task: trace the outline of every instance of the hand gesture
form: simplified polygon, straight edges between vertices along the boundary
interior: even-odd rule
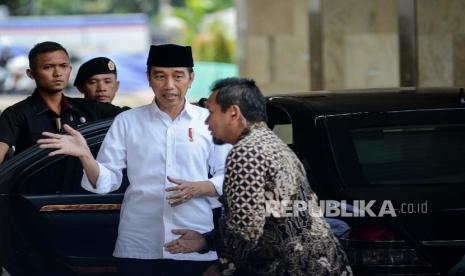
[[[169,204],[173,207],[179,205],[188,201],[194,197],[209,196],[216,196],[216,191],[213,185],[210,181],[205,181],[191,182],[179,179],[172,178],[168,176],[167,179],[172,183],[177,185],[175,186],[166,188],[165,191],[170,192],[178,192],[173,195],[167,197],[167,200],[169,200]]]
[[[172,233],[177,235],[181,235],[179,238],[164,245],[165,250],[172,254],[197,252],[200,251],[206,247],[206,241],[205,237],[201,234],[195,231],[186,229],[172,229]]]
[[[80,157],[90,154],[90,150],[87,145],[86,141],[82,135],[77,131],[70,127],[69,125],[65,124],[64,129],[69,135],[58,134],[54,133],[47,132],[43,132],[42,135],[49,138],[40,139],[36,142],[40,145],[40,149],[41,148],[57,149],[47,154],[50,156],[54,156],[60,154],[64,154],[73,156]]]

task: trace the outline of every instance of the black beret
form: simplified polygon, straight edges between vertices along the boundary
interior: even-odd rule
[[[194,65],[192,55],[192,51],[190,46],[183,46],[172,44],[165,44],[161,45],[151,45],[147,61],[147,66],[170,67],[193,67]]]
[[[113,61],[105,57],[98,57],[89,60],[81,65],[79,69],[74,82],[74,86],[79,86],[83,84],[91,77],[97,74],[104,74],[113,73],[116,77],[117,73],[116,67]]]

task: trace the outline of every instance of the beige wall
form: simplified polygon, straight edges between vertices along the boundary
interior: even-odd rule
[[[236,6],[238,13],[238,63],[241,76],[254,78],[260,87],[269,94],[280,93],[287,91],[307,91],[310,83],[309,62],[307,0],[236,0]]]
[[[418,43],[419,85],[424,86],[465,86],[465,1],[461,0],[422,0],[417,2],[417,21]]]
[[[322,63],[320,68],[322,89],[340,89],[400,86],[399,13],[399,0],[236,0],[238,19],[238,62],[241,76],[253,77],[266,94],[311,90],[315,78],[310,71],[312,53],[319,53],[318,58]],[[416,48],[418,76],[417,86],[465,86],[465,0],[416,0],[416,21],[417,27]],[[319,2],[320,26],[309,26],[309,6],[311,1]],[[310,27],[318,27],[321,31],[321,39],[314,41],[309,37]],[[320,42],[321,52],[311,50]]]
[[[363,88],[370,87],[386,87],[399,86],[399,75],[397,21],[397,0],[323,0],[321,9],[322,17],[323,63],[323,88],[328,89]]]

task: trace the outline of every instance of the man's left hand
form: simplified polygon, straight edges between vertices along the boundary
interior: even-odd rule
[[[213,184],[209,181],[204,181],[192,182],[179,179],[172,178],[168,176],[167,179],[172,183],[177,185],[175,186],[166,188],[165,191],[170,192],[179,192],[167,197],[170,205],[174,207],[181,204],[186,202],[195,197],[210,196],[216,196],[217,194]]]

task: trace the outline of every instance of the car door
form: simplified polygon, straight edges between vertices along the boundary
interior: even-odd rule
[[[344,199],[352,200],[376,201],[375,206],[380,207],[384,201],[390,201],[394,207],[396,216],[388,220],[395,226],[394,232],[412,244],[415,249],[438,271],[445,274],[452,265],[458,262],[465,253],[465,209],[465,109],[458,109],[417,110],[373,113],[367,112],[352,114],[320,116],[317,120],[318,127],[324,131],[330,150]],[[353,220],[365,220],[359,217]]]
[[[48,150],[43,150],[35,146],[19,154],[0,167],[0,222],[2,226],[2,258],[8,271],[21,275],[40,272],[52,275],[71,275],[84,273],[112,273],[116,271],[112,253],[117,234],[119,219],[119,213],[124,191],[128,183],[127,178],[124,178],[122,187],[117,191],[104,195],[90,193],[80,187],[82,168],[77,158],[68,156],[47,157]],[[112,121],[104,121],[91,124],[79,130],[84,136],[93,153],[96,154]]]

